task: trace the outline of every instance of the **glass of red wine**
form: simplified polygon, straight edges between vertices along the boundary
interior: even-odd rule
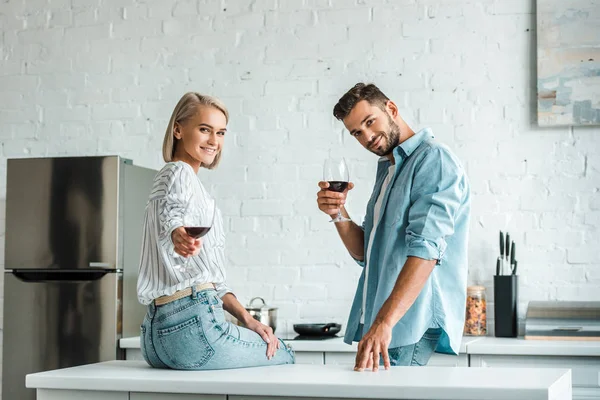
[[[328,182],[329,184],[328,190],[336,192],[343,192],[347,189],[349,181],[349,170],[344,158],[332,158],[327,159],[324,164],[323,171],[323,180]],[[338,215],[329,222],[335,222],[350,221],[350,219],[344,217],[341,213],[341,209],[338,209]]]
[[[216,212],[216,199],[208,198],[196,201],[190,199],[184,211],[183,218],[184,229],[189,236],[195,239],[205,236],[211,229],[214,223]],[[184,258],[182,263],[176,267],[181,271],[188,271],[193,268],[190,263],[191,256]]]

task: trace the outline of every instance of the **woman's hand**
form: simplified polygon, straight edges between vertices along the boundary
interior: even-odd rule
[[[201,239],[196,239],[192,237],[187,234],[183,226],[173,230],[171,235],[172,241],[174,245],[174,249],[176,253],[184,257],[188,257],[197,255],[200,251],[202,243]]]
[[[236,296],[232,293],[226,293],[222,298],[223,304],[223,308],[239,321],[248,329],[253,331],[260,335],[260,336],[267,344],[267,350],[266,355],[268,359],[272,358],[280,347],[280,342],[273,332],[273,329],[269,326],[263,324],[252,317],[244,307],[239,302]]]
[[[274,356],[276,352],[280,347],[280,343],[277,337],[274,335],[273,330],[270,326],[265,325],[255,319],[251,319],[247,324],[245,324],[247,328],[259,334],[267,344],[267,358],[270,359]]]

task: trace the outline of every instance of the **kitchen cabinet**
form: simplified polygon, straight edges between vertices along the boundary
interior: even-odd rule
[[[586,357],[582,356],[578,357],[560,356],[508,355],[486,354],[472,354],[470,357],[470,367],[515,368],[566,368],[571,369],[572,373],[573,399],[577,400],[600,399],[600,357]]]
[[[80,390],[56,390],[50,389],[48,390],[38,390],[37,395],[37,400],[227,400],[227,395],[210,395],[190,394],[168,393],[127,392],[90,391]]]
[[[600,399],[600,391],[596,389],[577,387],[578,388],[573,388],[573,400],[596,400]]]
[[[141,351],[139,348],[127,348],[125,354],[126,360],[131,360],[144,361]]]
[[[39,400],[129,400],[129,394],[125,392],[93,391],[81,390],[69,390],[47,389],[38,389],[36,399]]]
[[[264,397],[266,396],[228,396],[228,400],[286,400],[315,400],[320,399],[313,397],[290,397],[270,396]],[[327,398],[327,400],[355,400],[357,399],[339,398]],[[382,399],[369,399],[372,400],[384,400]]]
[[[476,367],[525,368],[540,369],[560,367],[571,369],[572,375],[573,399],[580,400],[600,399],[600,342],[590,341],[538,340],[526,340],[522,338],[503,338],[487,337],[482,340],[471,343],[466,347],[470,358],[470,367]]]
[[[137,392],[129,392],[129,400],[227,400],[227,395],[208,395],[190,394],[168,393],[159,393]]]

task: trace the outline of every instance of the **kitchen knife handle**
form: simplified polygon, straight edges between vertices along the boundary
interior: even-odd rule
[[[504,236],[502,231],[500,231],[499,242],[500,240],[500,256],[503,257],[504,257]]]
[[[514,265],[512,269],[512,275],[516,275],[517,269],[517,261],[515,260],[513,265]]]
[[[501,257],[499,257],[497,258],[496,271],[496,276],[499,276],[500,274],[500,269]]]
[[[515,261],[515,245],[514,240],[511,244],[510,257],[511,266]]]
[[[507,232],[506,236],[505,249],[505,255],[507,260],[509,260],[510,246],[510,236],[508,232]]]

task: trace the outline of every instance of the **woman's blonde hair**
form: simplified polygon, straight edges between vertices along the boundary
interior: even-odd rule
[[[228,111],[222,101],[214,97],[205,95],[195,92],[188,92],[181,97],[174,109],[167,127],[163,143],[163,158],[165,162],[172,162],[175,153],[177,142],[174,137],[174,130],[176,122],[181,124],[196,114],[198,106],[206,106],[216,108],[224,114],[228,123],[229,116]],[[209,165],[201,165],[209,169],[215,168],[219,163],[222,150],[215,157],[214,161]]]

